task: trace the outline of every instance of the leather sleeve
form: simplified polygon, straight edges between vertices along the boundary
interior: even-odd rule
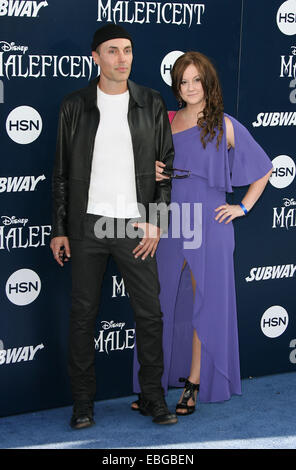
[[[52,223],[52,230],[51,237],[62,236],[67,236],[67,213],[68,191],[68,172],[69,168],[70,146],[71,148],[70,139],[71,130],[70,119],[70,110],[66,103],[63,103],[61,107],[59,117],[55,160],[52,181],[53,204]]]
[[[161,97],[160,96],[158,112],[156,119],[156,142],[157,148],[156,155],[158,155],[157,159],[165,164],[167,169],[173,168],[174,149],[170,124],[167,113],[166,107]],[[166,179],[156,183],[155,200],[159,208],[157,212],[157,225],[167,232],[167,225],[166,220],[168,223],[168,209],[171,199],[171,179]]]

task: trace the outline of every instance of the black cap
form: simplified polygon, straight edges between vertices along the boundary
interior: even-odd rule
[[[94,34],[92,43],[91,48],[92,46],[92,51],[95,51],[100,44],[106,41],[113,39],[120,38],[124,38],[129,39],[132,44],[132,39],[130,35],[125,29],[120,26],[113,24],[108,24],[98,29]]]

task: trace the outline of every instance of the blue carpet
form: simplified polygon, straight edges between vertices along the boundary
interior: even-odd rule
[[[0,423],[0,449],[174,449],[296,449],[296,407],[295,402],[296,372],[289,373],[242,380],[243,396],[235,396],[229,401],[217,404],[199,404],[196,412],[190,416],[179,418],[178,424],[169,426],[160,426],[153,423],[150,417],[145,417],[136,412],[130,411],[129,405],[134,397],[127,397],[95,403],[95,415],[96,425],[90,428],[78,431],[70,429],[69,424],[72,408],[67,407],[1,418]],[[173,409],[180,396],[180,389],[170,389],[167,399],[169,407]]]

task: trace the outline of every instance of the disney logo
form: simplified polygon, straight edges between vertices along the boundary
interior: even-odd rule
[[[23,53],[24,54],[27,52],[28,48],[27,46],[17,45],[13,42],[9,43],[5,41],[0,41],[0,49],[1,49],[5,52],[15,51],[19,51]]]
[[[1,216],[2,221],[3,225],[9,225],[18,224],[22,224],[24,227],[28,221],[28,219],[18,219],[14,216],[10,217],[6,216]]]
[[[102,327],[105,331],[106,330],[113,328],[120,328],[122,331],[122,328],[126,325],[124,324],[126,323],[122,322],[117,323],[112,320],[113,321],[107,322],[109,321],[101,321]]]
[[[292,55],[296,55],[296,46],[291,46],[292,51]]]
[[[289,199],[287,198],[283,198],[285,208],[286,207],[293,205],[296,205],[296,200],[295,202],[294,198]]]

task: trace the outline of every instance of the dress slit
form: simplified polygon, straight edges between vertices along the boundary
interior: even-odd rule
[[[172,313],[172,318],[169,319],[169,324],[173,327],[171,331],[171,346],[169,356],[164,359],[168,361],[168,381],[178,387],[185,386],[179,382],[179,377],[188,377],[190,374],[192,355],[192,345],[194,329],[193,324],[193,314],[194,302],[193,289],[191,275],[194,276],[190,263],[187,257],[182,252],[182,268],[178,276],[178,282],[174,302],[174,307]],[[196,330],[198,338],[200,333]],[[169,325],[164,325],[165,329]],[[180,362],[180,356],[183,358]]]

